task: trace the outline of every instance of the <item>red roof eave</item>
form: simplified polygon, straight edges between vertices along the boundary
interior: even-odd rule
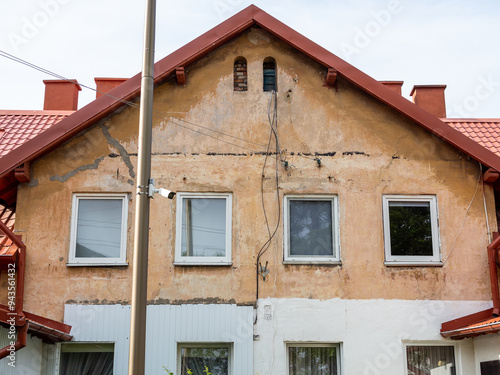
[[[500,317],[496,317],[492,315],[494,309],[489,309],[443,323],[441,329],[441,335],[446,338],[456,339],[460,339],[477,336],[483,334],[500,332]]]
[[[160,83],[168,78],[179,66],[187,66],[238,35],[253,25],[256,24],[324,66],[334,68],[345,79],[376,98],[466,154],[486,165],[500,171],[500,157],[451,127],[382,84],[315,43],[252,4],[245,9],[159,61],[155,65],[155,84]],[[124,101],[129,101],[140,95],[141,83],[141,74],[139,73],[60,122],[19,147],[3,157],[0,172],[0,178],[22,163],[37,158],[53,149],[79,132],[122,106]]]
[[[41,337],[46,340],[54,342],[69,341],[73,338],[70,333],[72,326],[62,323],[34,314],[27,312],[23,312],[27,321],[30,323],[28,332]],[[12,316],[8,306],[2,305],[0,303],[0,324],[9,325],[11,324],[10,320]]]

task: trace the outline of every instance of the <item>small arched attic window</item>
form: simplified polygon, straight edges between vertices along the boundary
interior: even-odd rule
[[[263,63],[263,91],[277,91],[277,82],[276,67],[276,63],[275,59],[271,57],[267,57]]]
[[[245,58],[240,56],[235,59],[234,64],[234,80],[233,78],[234,91],[247,91],[248,86],[247,69],[247,62]]]

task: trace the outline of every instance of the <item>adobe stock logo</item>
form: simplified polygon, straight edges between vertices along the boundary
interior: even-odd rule
[[[372,20],[367,21],[363,28],[355,28],[355,34],[351,43],[347,43],[345,42],[341,43],[340,48],[345,58],[349,58],[354,54],[359,54],[362,50],[370,45],[372,41],[382,33],[384,29],[388,27],[392,21],[394,16],[399,14],[404,10],[399,0],[392,0],[387,3],[387,7],[378,11],[371,11]]]
[[[469,95],[464,98],[461,103],[453,103],[450,109],[450,117],[459,117],[466,118],[473,117],[473,114],[481,107],[481,103],[489,100],[493,95],[497,94],[498,89],[500,86],[500,81],[496,81],[490,74],[487,78],[481,76],[477,78],[477,83],[473,91],[471,91]]]
[[[236,11],[237,7],[244,1],[242,0],[217,0],[213,2],[213,4],[214,8],[220,19],[224,20],[225,19],[229,16]]]
[[[67,4],[72,0],[40,0],[38,4],[40,8],[29,17],[22,17],[20,30],[17,32],[9,32],[7,36],[13,48],[18,51],[20,46],[26,44],[37,35],[38,35],[40,31],[48,25],[49,21],[58,15],[62,4],[63,5]]]

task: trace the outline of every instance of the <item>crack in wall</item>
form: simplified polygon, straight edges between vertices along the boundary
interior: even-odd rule
[[[100,162],[106,157],[101,157],[96,159],[95,159],[94,163],[81,166],[69,172],[62,176],[56,175],[50,177],[50,181],[57,181],[64,182],[78,173],[82,171],[93,169],[97,169]]]
[[[128,167],[130,176],[133,178],[136,176],[133,165],[132,164],[130,160],[130,155],[126,150],[119,142],[119,141],[112,137],[109,132],[108,128],[103,124],[99,124],[99,125],[108,143],[109,144],[116,148],[119,152],[119,153],[127,167]]]

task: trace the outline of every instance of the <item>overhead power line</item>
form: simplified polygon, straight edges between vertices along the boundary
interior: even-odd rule
[[[212,138],[218,141],[255,153],[263,153],[267,154],[277,152],[282,156],[278,144],[276,149],[268,147],[269,145],[262,144],[227,133],[202,125],[179,118],[172,116],[168,113],[156,110],[153,110],[153,116],[159,119],[168,121],[173,124],[195,133]],[[0,56],[1,56],[61,80],[74,83],[74,80],[68,78],[32,63],[15,56],[0,49]],[[139,109],[141,105],[132,101],[128,101],[105,92],[100,91],[95,88],[89,86],[78,82],[80,86],[87,89],[107,96],[130,107]],[[210,132],[255,146],[262,148],[262,150],[256,150],[252,148],[240,145],[220,138],[214,135],[192,128],[195,127]],[[295,156],[311,160],[317,159],[300,154],[295,154]]]

